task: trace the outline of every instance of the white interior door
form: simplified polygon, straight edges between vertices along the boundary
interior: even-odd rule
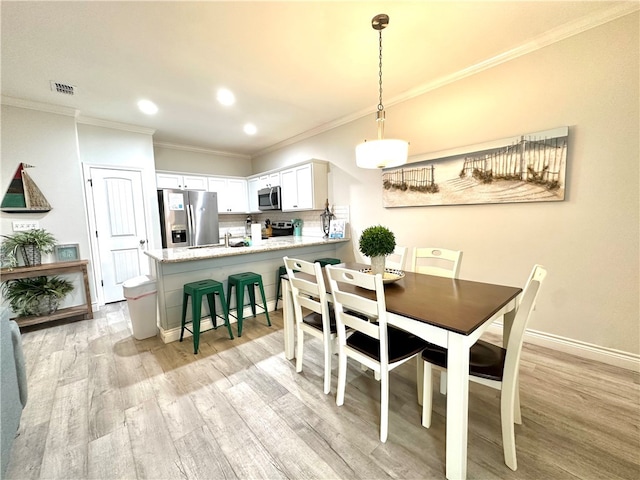
[[[99,259],[101,279],[97,279],[97,289],[102,287],[104,302],[107,303],[124,300],[122,285],[124,281],[139,275],[148,273],[148,261],[144,254],[147,244],[147,236],[141,172],[137,171],[89,167],[95,223],[95,242]]]

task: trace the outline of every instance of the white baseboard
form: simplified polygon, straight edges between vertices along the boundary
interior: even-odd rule
[[[600,362],[634,371],[640,372],[640,355],[600,346],[547,333],[526,329],[524,341],[532,344],[575,355],[579,357]],[[495,334],[502,335],[503,324],[497,322],[490,326],[487,331]]]
[[[160,338],[165,343],[179,341],[180,337],[181,327],[166,329],[166,330],[159,326]],[[210,317],[209,316],[202,318],[200,329],[202,331],[213,328],[213,323]],[[250,307],[247,305],[243,311],[243,319],[252,318],[253,314]],[[218,329],[224,329],[226,335],[227,333],[222,318],[217,319]],[[267,306],[269,313],[275,308],[275,300],[273,301],[268,301]],[[229,320],[231,325],[237,323],[237,319],[230,315]],[[183,338],[190,338],[192,335],[189,331],[185,330]],[[234,326],[232,330],[234,337],[237,335],[237,330]],[[261,308],[256,309],[257,314],[263,313]]]

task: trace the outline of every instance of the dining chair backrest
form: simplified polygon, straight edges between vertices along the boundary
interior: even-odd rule
[[[387,329],[386,320],[386,306],[382,276],[331,266],[326,266],[326,272],[331,288],[336,318],[337,331],[340,343],[344,344],[346,340],[346,329],[350,328],[380,341],[380,363],[388,363]],[[344,291],[344,285],[351,285],[375,292],[375,299],[369,299],[357,294]]]
[[[413,252],[412,259],[412,272],[439,276],[451,278],[458,278],[462,256],[462,251],[452,250],[433,247],[416,247]]]
[[[303,370],[304,338],[305,334],[319,339],[323,342],[324,376],[324,394],[330,393],[331,383],[331,361],[333,353],[333,344],[336,337],[335,322],[332,322],[332,312],[328,304],[328,296],[320,262],[310,262],[298,259],[292,259],[285,256],[284,261],[291,292],[296,329],[296,370],[299,374]],[[312,311],[303,316],[303,307]]]
[[[289,281],[293,299],[294,311],[296,322],[302,321],[302,306],[323,316],[323,320],[329,320],[328,309],[327,294],[320,264],[298,259],[289,258],[285,256],[283,258]],[[313,279],[302,278],[298,273],[303,273],[312,276]]]
[[[397,270],[404,270],[407,251],[408,249],[407,247],[399,246],[395,245],[394,252],[386,257],[385,264],[385,268]]]
[[[506,346],[506,353],[503,378],[516,379],[521,355],[525,330],[535,308],[535,304],[542,284],[547,274],[546,268],[540,265],[536,264],[532,270],[524,288],[515,317],[508,336],[508,342]]]

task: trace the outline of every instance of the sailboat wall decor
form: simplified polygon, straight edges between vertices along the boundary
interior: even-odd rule
[[[51,210],[51,206],[33,180],[24,169],[34,167],[30,164],[20,163],[11,181],[8,189],[0,205],[0,210],[4,212],[15,213],[36,213],[47,212]]]

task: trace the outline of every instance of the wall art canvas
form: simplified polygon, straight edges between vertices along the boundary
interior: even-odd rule
[[[382,170],[383,191],[383,207],[394,207],[450,205],[563,201],[565,196],[568,126],[538,132],[443,152],[415,156],[413,161],[400,167]]]

